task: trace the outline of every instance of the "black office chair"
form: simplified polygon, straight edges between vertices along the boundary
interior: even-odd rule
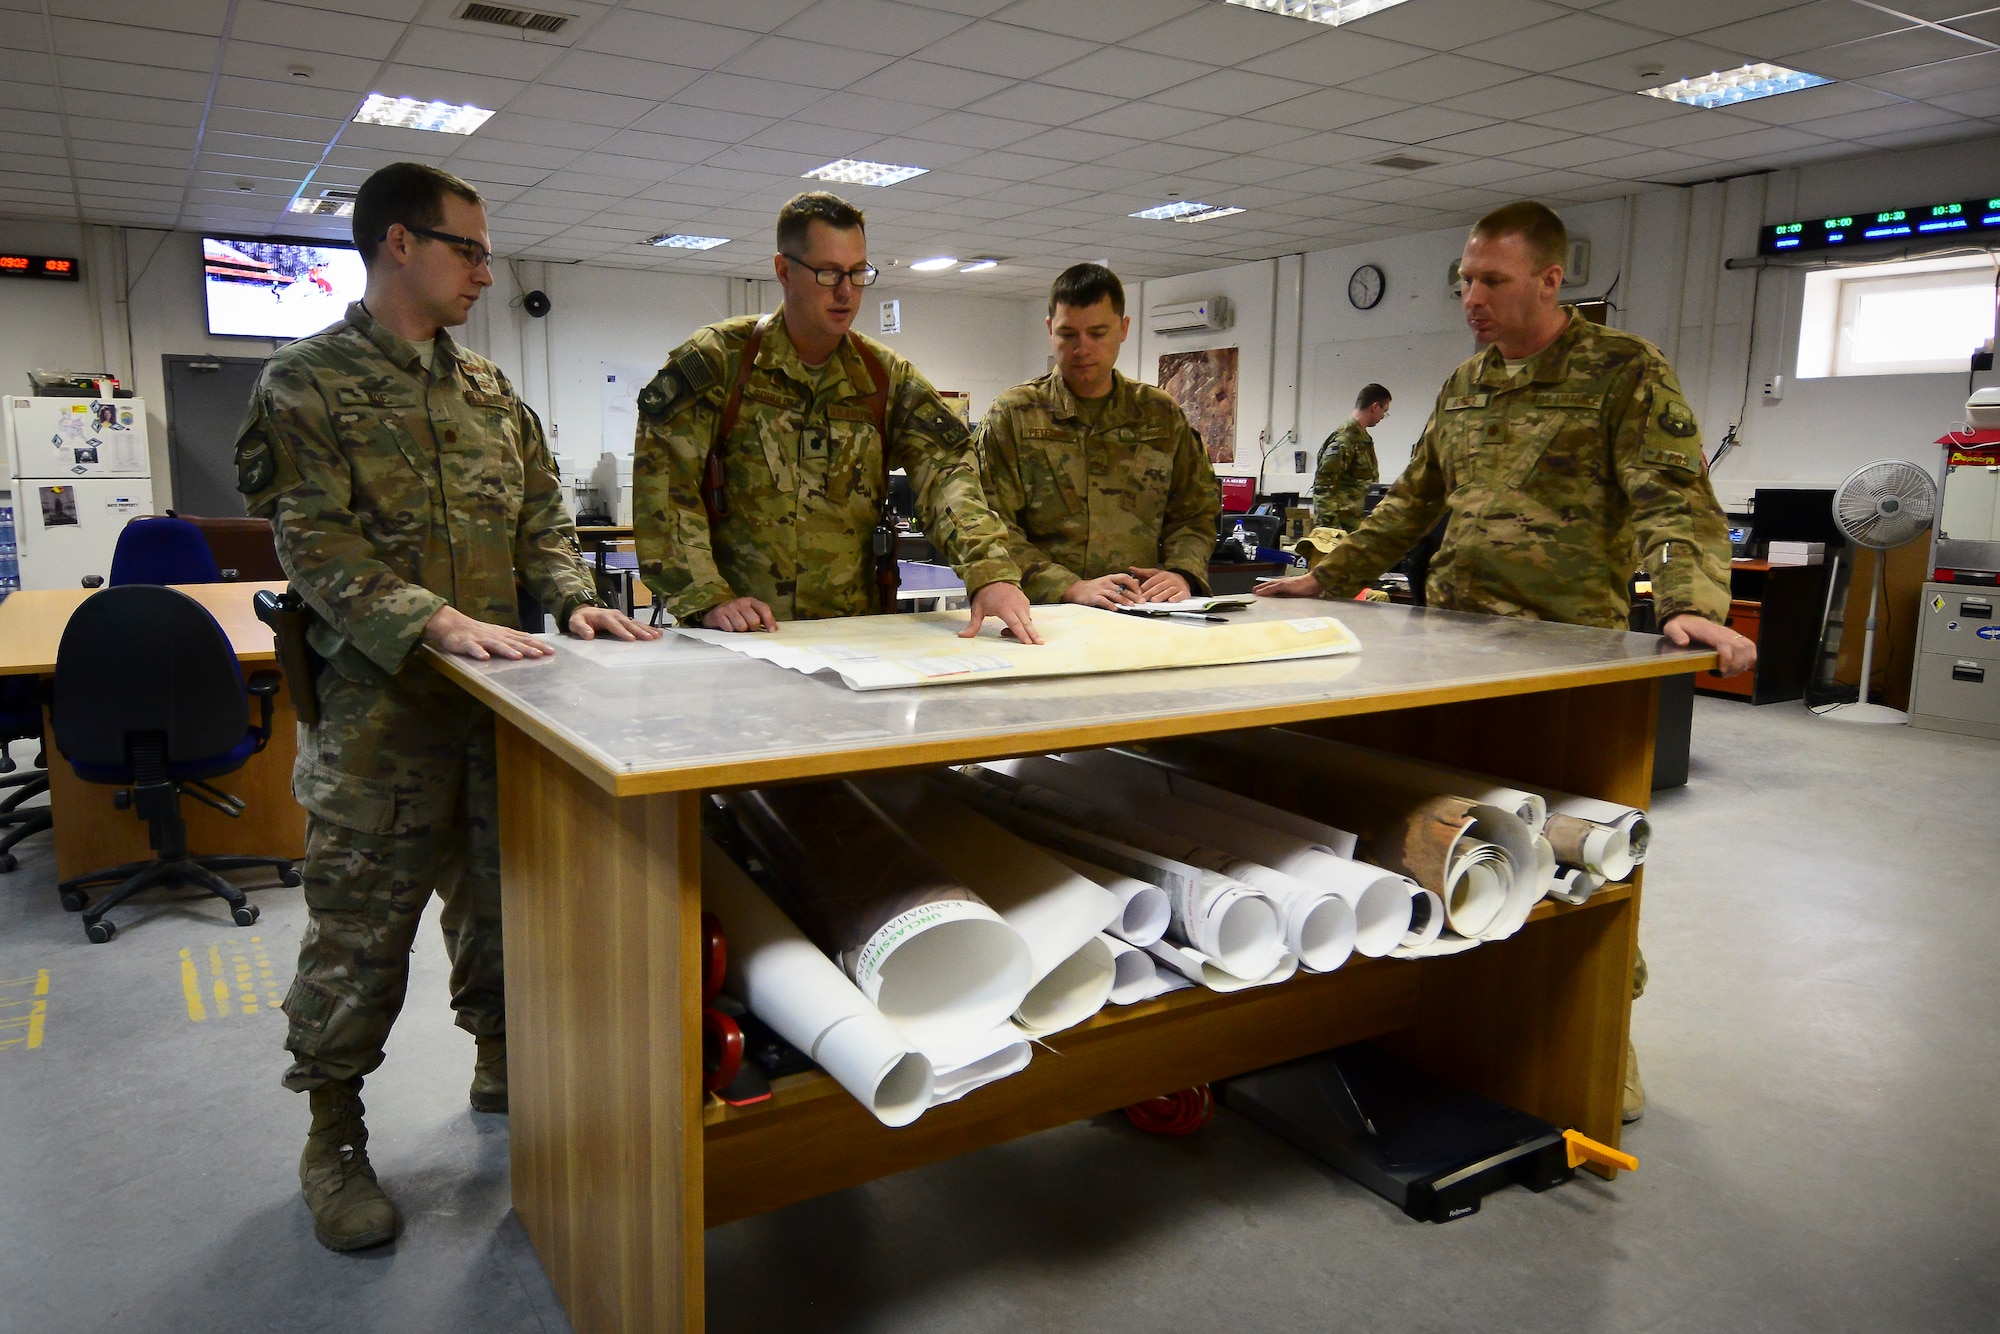
[[[47,806],[25,806],[26,801],[49,792],[45,754],[39,755],[31,768],[24,773],[5,748],[16,740],[41,740],[43,731],[42,716],[34,679],[29,677],[0,677],[0,792],[7,794],[0,798],[0,874],[14,871],[19,863],[12,849],[27,837],[52,828],[52,814]]]
[[[185,793],[235,819],[245,807],[240,799],[211,787],[204,780],[237,770],[269,741],[279,672],[254,672],[246,686],[230,642],[209,611],[183,593],[169,587],[138,584],[107,588],[82,602],[67,624],[58,649],[51,714],[56,748],[84,781],[121,787],[114,804],[149,822],[156,858],[93,872],[59,883],[62,904],[69,911],[82,911],[87,939],[107,943],[117,929],[103,914],[147,887],[195,885],[229,902],[237,926],[256,922],[259,910],[218,871],[272,867],[287,886],[301,883],[291,859],[279,856],[191,856],[178,800]],[[259,699],[262,721],[246,725],[247,695]],[[93,907],[84,889],[102,885],[117,886]]]

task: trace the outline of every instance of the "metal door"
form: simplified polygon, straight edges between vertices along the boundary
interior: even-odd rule
[[[246,508],[237,490],[232,450],[264,358],[169,355],[163,357],[173,509],[178,513],[203,517],[244,517]]]

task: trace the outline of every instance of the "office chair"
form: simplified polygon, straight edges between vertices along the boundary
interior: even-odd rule
[[[265,520],[244,517],[220,518],[178,514],[170,509],[167,516],[183,519],[200,531],[210,550],[222,581],[260,582],[285,580],[287,576],[277,555],[271,525]],[[183,582],[175,579],[145,582]]]
[[[36,682],[30,677],[0,677],[0,790],[7,794],[0,798],[0,874],[14,871],[19,863],[12,849],[24,839],[52,827],[52,814],[47,806],[23,807],[27,800],[49,792],[45,753],[38,756],[34,766],[25,773],[17,773],[21,766],[7,753],[6,747],[15,740],[42,740],[42,712],[36,696]]]
[[[209,544],[200,529],[183,517],[162,516],[135,518],[120,531],[107,581],[109,587],[139,584],[167,585],[221,582],[221,574]]]
[[[290,858],[240,855],[191,856],[179,801],[184,793],[236,819],[245,804],[203,781],[238,769],[269,740],[280,673],[260,670],[245,683],[230,642],[209,611],[178,590],[149,584],[109,587],[84,601],[70,619],[59,644],[51,713],[56,748],[83,781],[120,787],[114,803],[149,823],[156,858],[95,871],[58,884],[64,909],[82,912],[86,937],[94,943],[108,943],[117,929],[104,913],[151,885],[195,885],[229,902],[237,926],[256,922],[259,910],[217,871],[273,867],[287,886],[302,882]],[[260,703],[261,723],[246,726],[246,692]],[[85,888],[116,885],[92,907]]]

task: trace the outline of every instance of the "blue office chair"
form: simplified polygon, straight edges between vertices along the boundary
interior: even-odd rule
[[[171,585],[221,582],[221,573],[207,539],[195,524],[176,516],[134,518],[120,531],[107,581],[108,587],[137,584]]]
[[[16,740],[42,740],[42,713],[36,693],[36,681],[30,677],[0,677],[0,791],[7,794],[0,798],[0,874],[14,871],[19,863],[12,849],[26,838],[52,827],[52,814],[47,806],[25,806],[26,801],[49,792],[45,753],[38,756],[32,768],[22,774],[20,765],[7,753],[7,745]]]
[[[103,914],[148,887],[193,885],[229,902],[237,926],[256,922],[259,910],[218,871],[272,867],[287,886],[301,883],[291,858],[246,855],[191,856],[178,800],[184,793],[236,819],[245,804],[203,781],[238,769],[269,740],[280,673],[260,670],[245,683],[231,644],[211,613],[179,590],[149,585],[110,587],[85,600],[69,620],[59,645],[51,711],[55,746],[83,781],[120,787],[114,803],[149,823],[156,858],[92,872],[58,884],[64,908],[82,912],[86,936],[94,943],[108,943],[117,929]],[[93,907],[84,889],[109,884],[116,887]],[[246,725],[247,696],[259,700],[261,723]]]

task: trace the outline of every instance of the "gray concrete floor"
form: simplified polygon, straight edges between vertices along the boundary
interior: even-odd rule
[[[1797,708],[1702,700],[1697,707],[1693,780],[1657,801],[1644,930],[1653,988],[1634,1014],[1652,1105],[1625,1141],[1644,1166],[1610,1185],[1586,1178],[1539,1197],[1511,1189],[1449,1226],[1419,1224],[1228,1113],[1192,1139],[1153,1139],[1108,1116],[711,1231],[708,1271],[711,1330],[1151,1331],[1166,1327],[1284,1330],[1992,1330],[2000,1326],[2000,969],[2000,834],[1991,810],[2000,743],[1819,722]],[[427,929],[416,952],[411,1003],[368,1093],[376,1164],[409,1221],[394,1247],[340,1258],[317,1247],[294,1178],[304,1101],[280,1089],[283,994],[303,913],[296,890],[262,890],[260,924],[234,929],[216,900],[143,903],[123,911],[117,940],[93,947],[56,903],[47,838],[29,842],[20,872],[0,879],[0,1026],[19,1014],[42,969],[49,977],[41,1046],[0,1029],[0,1330],[565,1330],[568,1325],[507,1202],[506,1120],[466,1109],[472,1042],[449,1023],[440,939]],[[210,948],[237,1000],[217,1008]],[[183,983],[183,949],[204,1005],[196,1022]],[[257,1009],[240,1002],[239,954]]]

